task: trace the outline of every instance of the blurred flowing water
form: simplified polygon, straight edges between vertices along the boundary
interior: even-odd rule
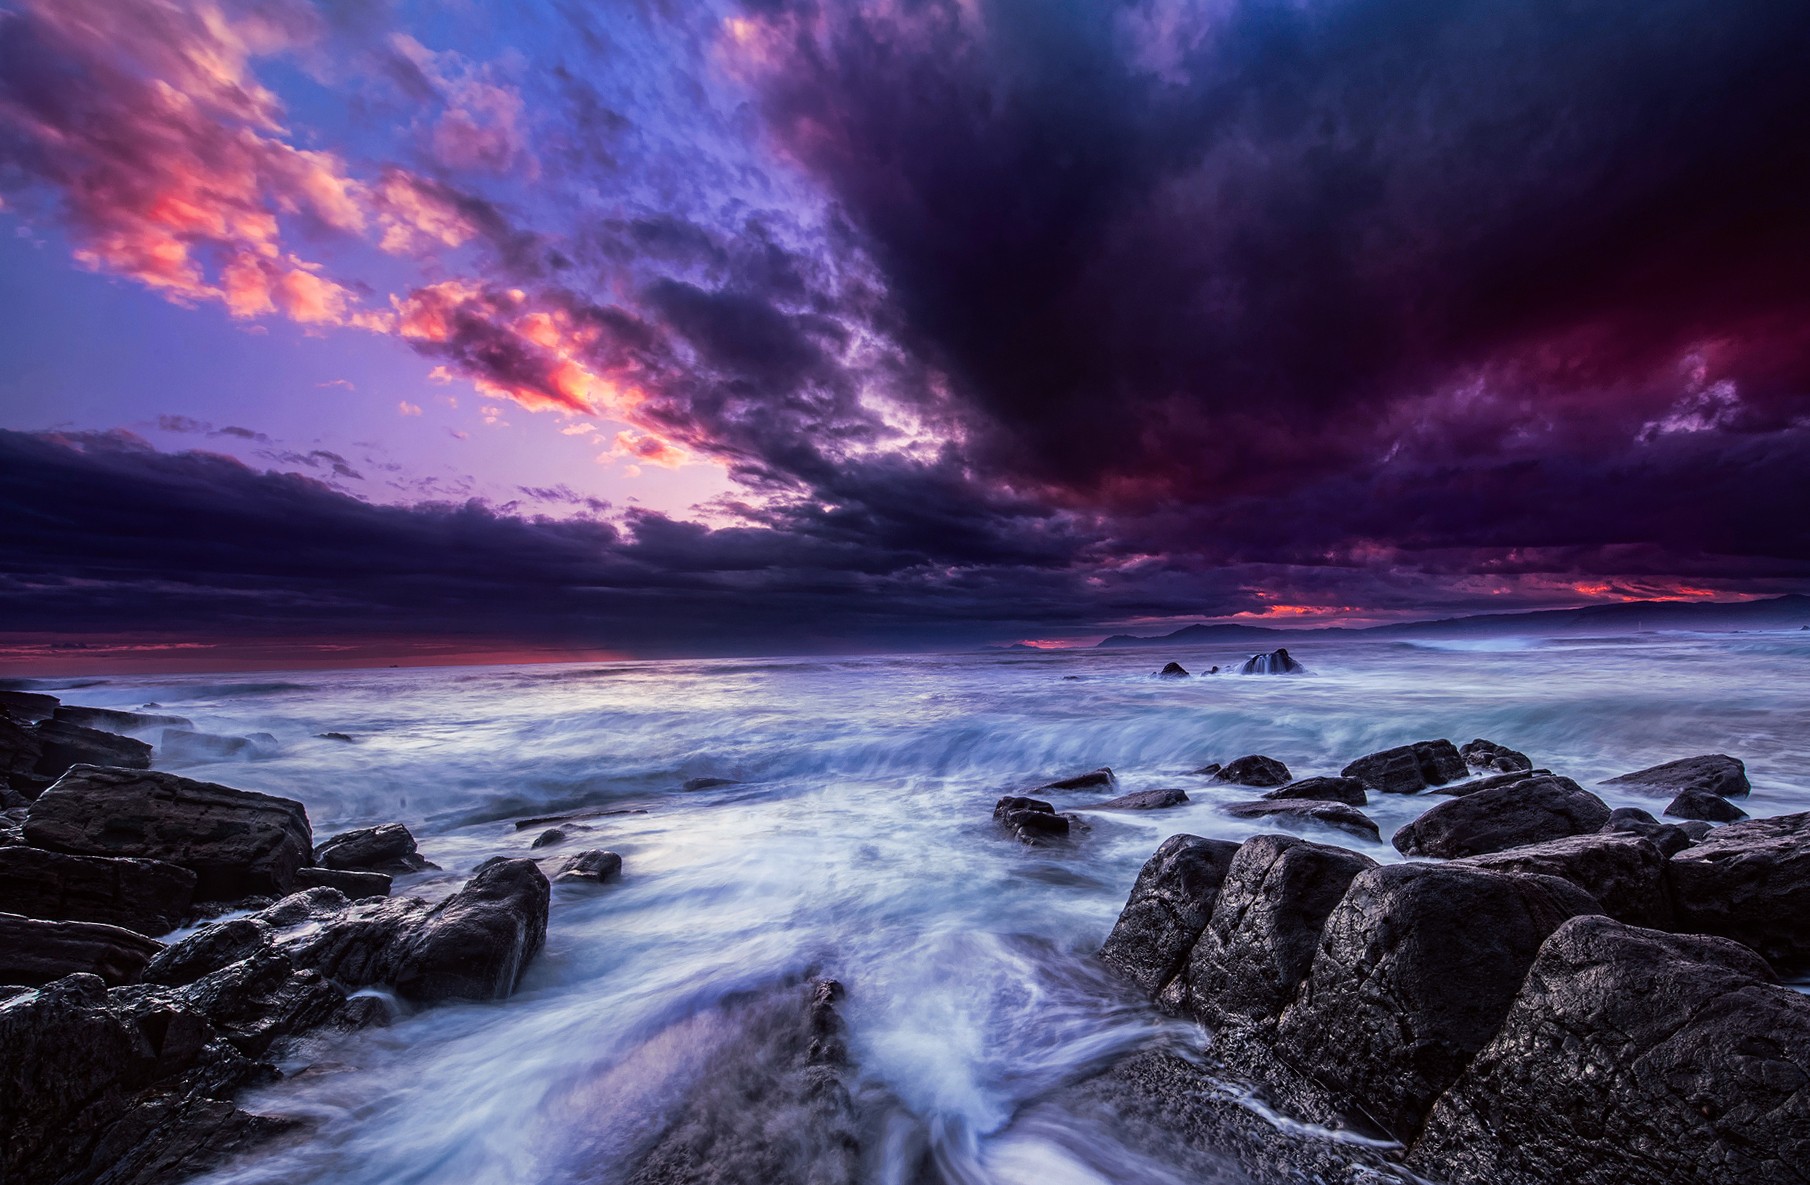
[[[608,847],[626,860],[617,884],[556,888],[546,949],[510,1002],[439,1007],[313,1050],[313,1065],[253,1100],[258,1108],[312,1119],[301,1141],[220,1175],[242,1182],[614,1181],[734,1039],[723,1004],[763,985],[811,971],[843,980],[850,1045],[862,1082],[894,1099],[904,1143],[929,1141],[946,1180],[970,1182],[1170,1181],[1174,1171],[1130,1148],[1092,1159],[1075,1149],[1114,1146],[1114,1135],[1034,1121],[1037,1100],[1127,1051],[1175,1032],[1091,962],[1144,858],[1171,833],[1243,838],[1265,828],[1221,816],[1215,805],[1255,796],[1185,772],[1251,752],[1282,758],[1297,777],[1332,772],[1367,751],[1424,738],[1492,738],[1596,789],[1614,805],[1664,806],[1593,786],[1600,779],[1674,757],[1719,750],[1744,758],[1756,790],[1743,807],[1756,816],[1810,808],[1810,632],[1448,644],[1305,642],[1291,651],[1312,673],[1294,677],[1152,677],[1171,658],[1198,672],[1249,658],[1232,648],[398,670],[104,680],[53,690],[70,702],[131,708],[154,702],[214,733],[271,732],[278,752],[263,760],[163,766],[193,776],[302,799],[320,838],[346,827],[404,820],[445,873],[398,880],[397,893],[443,894],[492,854],[526,855],[539,827],[514,828],[520,817],[595,809],[571,843],[535,855]],[[1092,814],[1093,828],[1070,846],[1031,850],[1004,837],[989,819],[994,798],[1104,764],[1118,772],[1121,791],[1181,785],[1193,801],[1170,811]],[[1375,795],[1368,810],[1386,837],[1429,802]],[[1334,831],[1310,836],[1396,860],[1394,850]],[[1066,811],[1104,796],[1072,791],[1047,795]],[[687,793],[682,783],[705,776],[736,783]]]

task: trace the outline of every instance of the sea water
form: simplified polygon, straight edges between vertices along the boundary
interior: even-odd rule
[[[1290,647],[1308,675],[1155,678],[1164,661],[1230,669],[1250,655],[1230,647],[377,670],[41,682],[69,702],[129,708],[153,702],[212,733],[274,735],[259,760],[159,765],[190,776],[301,799],[320,838],[346,828],[402,820],[442,872],[398,879],[397,893],[441,897],[491,855],[559,858],[593,846],[622,854],[624,875],[609,886],[556,886],[545,948],[510,1001],[403,1012],[389,1027],[311,1043],[286,1080],[245,1100],[258,1110],[308,1119],[300,1139],[232,1166],[217,1179],[241,1182],[606,1182],[619,1178],[734,1038],[722,1019],[724,1001],[807,974],[832,975],[848,988],[841,1007],[860,1081],[891,1099],[903,1146],[930,1147],[946,1180],[1007,1185],[1174,1180],[1170,1167],[1121,1142],[1106,1120],[1040,1121],[1038,1100],[1147,1043],[1190,1041],[1092,962],[1143,860],[1172,833],[1239,839],[1267,829],[1218,810],[1257,795],[1188,772],[1253,752],[1281,758],[1296,777],[1333,773],[1362,753],[1419,739],[1489,737],[1593,788],[1613,805],[1664,806],[1596,782],[1691,753],[1724,752],[1744,759],[1755,791],[1741,806],[1756,817],[1810,808],[1810,632],[1431,644],[1316,642]],[[1151,812],[1082,812],[1093,824],[1068,844],[1032,849],[1010,839],[990,819],[996,797],[1109,765],[1122,792],[1179,785],[1189,803]],[[1302,833],[1396,861],[1386,837],[1429,805],[1428,797],[1371,796],[1385,843],[1321,829]],[[580,812],[568,843],[530,851],[542,828],[519,819]],[[1109,795],[1074,790],[1040,795],[1071,811]],[[683,783],[707,776],[733,784],[685,792]]]

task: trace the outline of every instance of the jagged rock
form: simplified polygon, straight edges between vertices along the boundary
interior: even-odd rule
[[[137,740],[53,719],[40,722],[33,730],[41,752],[34,773],[57,780],[78,764],[141,770],[150,769],[152,746]]]
[[[184,717],[64,704],[55,707],[52,713],[54,719],[70,724],[106,731],[128,731],[162,727],[191,728],[193,723]]]
[[[433,907],[407,937],[397,957],[390,981],[399,995],[420,1004],[458,998],[483,1001],[501,999],[513,993],[527,967],[544,944],[550,897],[549,881],[533,861],[496,857],[482,863],[462,889]]]
[[[348,744],[355,743],[355,738],[348,734],[336,731],[329,731],[316,734],[314,734],[317,739],[325,739]]]
[[[428,914],[428,904],[415,898],[386,898],[352,902],[335,889],[315,888],[286,897],[250,919],[270,929],[276,947],[297,967],[311,969],[353,989],[391,981],[401,950]]]
[[[1696,789],[1687,789],[1680,792],[1665,808],[1664,813],[1667,817],[1723,823],[1732,822],[1747,818],[1747,813],[1722,796]]]
[[[1784,976],[1810,969],[1810,812],[1738,822],[1712,831],[1694,846],[1671,857],[1669,868],[1680,929],[1723,936],[1743,943],[1763,955]]]
[[[1279,787],[1292,780],[1287,766],[1279,760],[1264,755],[1248,755],[1237,758],[1226,764],[1214,773],[1213,777],[1218,781],[1256,787]]]
[[[1229,864],[1208,923],[1187,961],[1185,994],[1190,1013],[1214,1030],[1231,1025],[1267,1027],[1276,1020],[1311,967],[1324,922],[1357,875],[1378,865],[1362,854],[1289,836],[1259,835],[1243,843]]]
[[[179,991],[183,1004],[202,1013],[223,1038],[248,1057],[262,1057],[277,1040],[306,1032],[339,1018],[346,1003],[346,994],[315,971],[295,968],[287,958],[273,949],[257,949],[247,956],[191,981]]]
[[[1463,758],[1449,740],[1440,739],[1416,742],[1366,755],[1351,762],[1341,772],[1342,776],[1359,779],[1368,789],[1384,793],[1415,793],[1428,787],[1463,780],[1469,772]]]
[[[93,922],[130,929],[149,936],[166,933],[180,925],[192,902],[197,878],[191,870],[154,860],[69,855],[27,846],[0,847],[0,902],[9,910],[32,918]]]
[[[1240,667],[1240,675],[1272,675],[1302,673],[1306,668],[1292,657],[1284,647],[1271,652],[1254,655]]]
[[[1605,780],[1602,784],[1659,797],[1674,795],[1686,790],[1696,790],[1726,798],[1746,797],[1751,789],[1742,761],[1724,754],[1711,754],[1683,758]]]
[[[1608,916],[1629,924],[1669,929],[1675,922],[1667,877],[1667,855],[1648,839],[1634,834],[1599,833],[1571,837],[1464,859],[1465,863],[1497,871],[1532,873],[1557,876],[1588,892]]]
[[[1231,817],[1247,819],[1263,819],[1286,825],[1318,824],[1380,842],[1380,833],[1374,821],[1355,808],[1340,802],[1298,800],[1276,801],[1259,801],[1226,804],[1220,808]]]
[[[1363,783],[1358,779],[1342,777],[1311,777],[1290,782],[1262,796],[1266,800],[1304,800],[1337,802],[1356,807],[1367,806],[1368,798]]]
[[[1459,753],[1468,766],[1485,771],[1501,772],[1528,771],[1534,768],[1531,760],[1524,754],[1488,740],[1478,738],[1458,748]]]
[[[1141,869],[1120,916],[1099,953],[1100,960],[1150,995],[1156,997],[1177,977],[1210,918],[1224,878],[1240,845],[1181,833],[1164,841]]]
[[[1454,864],[1409,863],[1361,872],[1326,920],[1310,972],[1279,1022],[1276,1046],[1281,1061],[1307,1077],[1307,1095],[1334,1113],[1362,1117],[1395,1139],[1412,1140],[1431,1105],[1498,1028],[1542,942],[1568,917],[1599,912],[1595,901],[1572,884],[1550,877],[1495,872]]]
[[[299,890],[322,887],[335,889],[353,900],[388,897],[392,889],[392,877],[386,873],[314,867],[297,869],[294,887]]]
[[[199,900],[235,900],[252,894],[288,892],[298,869],[310,862],[311,832],[305,810],[300,802],[162,773],[86,767],[69,772],[32,804],[25,827],[26,839],[35,846],[80,855],[145,857],[191,869],[197,876],[195,895]]]
[[[402,875],[438,867],[419,856],[416,840],[406,826],[399,822],[376,827],[351,830],[334,835],[314,850],[315,862],[325,868]]]
[[[1452,796],[1465,796],[1480,791],[1517,783],[1536,777],[1552,776],[1552,771],[1545,769],[1531,769],[1489,775],[1429,788],[1432,794]]]
[[[182,987],[267,949],[272,949],[272,926],[248,916],[207,923],[186,938],[163,949],[144,968],[141,978],[144,983],[170,987]]]
[[[698,791],[739,784],[731,779],[717,777],[703,776],[689,779],[682,784],[682,791]]]
[[[1056,813],[1051,803],[1022,796],[1005,796],[997,801],[992,817],[1022,842],[1034,844],[1068,836],[1071,829],[1071,822],[1068,816]]]
[[[553,879],[555,883],[602,883],[620,876],[623,862],[621,856],[615,852],[600,850],[587,850],[572,857],[565,862]]]
[[[1638,808],[1617,808],[1611,812],[1610,820],[1601,828],[1603,833],[1622,833],[1638,835],[1648,839],[1668,858],[1690,846],[1693,840],[1683,827],[1658,821],[1650,813]]]
[[[1408,1159],[1412,1168],[1456,1185],[1625,1185],[1801,1185],[1810,1159],[1810,999],[1775,984],[1768,968],[1741,945],[1709,937],[1661,934],[1596,917],[1567,921],[1546,941],[1498,1032],[1437,1104]]]
[[[1399,830],[1392,839],[1395,847],[1404,854],[1448,858],[1477,855],[1598,831],[1609,820],[1610,808],[1567,777],[1534,778],[1442,802]]]
[[[88,922],[43,920],[0,912],[0,983],[37,986],[74,974],[93,974],[114,985],[135,982],[150,959],[163,949],[162,944],[139,933],[114,926]]]
[[[1189,677],[1189,672],[1177,662],[1170,661],[1157,674],[1161,677],[1169,677],[1182,678]]]
[[[18,691],[0,690],[0,718],[9,718],[25,724],[34,724],[52,716],[60,702],[57,697],[45,694]]]
[[[1162,809],[1180,805],[1189,801],[1185,792],[1179,788],[1164,788],[1134,792],[1094,804],[1085,809],[1114,810],[1139,810]]]
[[[1102,767],[1090,772],[1046,783],[1039,789],[1064,791],[1070,790],[1110,788],[1116,782],[1111,768]]]

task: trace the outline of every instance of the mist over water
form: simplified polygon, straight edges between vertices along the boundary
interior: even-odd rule
[[[597,846],[624,856],[622,880],[605,887],[556,886],[546,949],[513,999],[497,1004],[443,1006],[309,1047],[306,1070],[250,1100],[256,1109],[311,1118],[308,1135],[218,1175],[233,1182],[607,1182],[619,1179],[699,1081],[723,1071],[760,989],[812,973],[837,977],[861,1087],[888,1115],[874,1179],[900,1182],[925,1147],[947,1181],[1050,1184],[1187,1179],[1100,1120],[1050,1113],[1050,1092],[1151,1041],[1199,1042],[1194,1029],[1161,1019],[1092,962],[1144,858],[1175,832],[1238,839],[1274,828],[1215,810],[1260,792],[1216,785],[1185,771],[1253,752],[1283,759],[1296,777],[1332,773],[1359,754],[1421,738],[1492,738],[1590,787],[1614,805],[1664,806],[1594,782],[1694,752],[1726,752],[1745,760],[1755,792],[1740,805],[1756,817],[1810,808],[1810,632],[1448,644],[1312,642],[1289,648],[1310,675],[1154,678],[1164,661],[1234,669],[1251,655],[1230,648],[408,670],[104,680],[64,693],[72,703],[126,707],[155,703],[213,733],[275,735],[275,757],[159,767],[304,801],[319,839],[343,828],[403,820],[443,872],[397,879],[397,894],[441,895],[492,854],[526,855],[540,827],[515,828],[523,816],[594,810],[568,844],[532,853],[556,858]],[[1004,836],[989,817],[997,796],[1108,764],[1126,791],[1181,785],[1193,801],[1174,810],[1087,814],[1093,827],[1068,846],[1029,849]],[[1374,794],[1368,811],[1387,837],[1431,802]],[[1396,861],[1394,849],[1332,830],[1308,836]],[[1082,790],[1042,795],[1068,811],[1109,796]],[[705,776],[737,783],[686,793],[681,784]]]

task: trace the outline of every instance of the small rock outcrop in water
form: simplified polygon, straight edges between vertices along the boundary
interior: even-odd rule
[[[1659,797],[1678,794],[1688,789],[1728,798],[1746,797],[1751,788],[1743,762],[1723,753],[1683,758],[1605,780],[1602,784]]]
[[[314,861],[324,868],[340,870],[374,872],[398,875],[437,868],[419,855],[416,840],[406,826],[398,822],[375,827],[358,829],[340,833],[323,842],[314,851]]]
[[[18,845],[0,848],[0,907],[29,917],[99,923],[129,929],[150,936],[162,935],[179,926],[191,907],[197,878],[190,870],[156,860],[79,856]]]
[[[1527,755],[1485,739],[1479,738],[1459,747],[1458,751],[1467,765],[1478,770],[1503,773],[1532,770],[1533,764]]]
[[[1680,792],[1666,807],[1663,813],[1669,817],[1723,823],[1732,822],[1747,818],[1747,813],[1722,796],[1697,789],[1687,789]]]
[[[1367,806],[1368,797],[1362,782],[1357,779],[1342,777],[1311,777],[1288,783],[1262,796],[1268,800],[1303,800],[1336,802],[1356,807]]]
[[[735,780],[721,777],[707,776],[700,776],[686,780],[682,785],[681,789],[687,792],[692,792],[729,786],[738,784]]]
[[[1068,837],[1072,823],[1068,816],[1056,813],[1052,804],[1022,796],[1006,796],[997,801],[992,817],[1023,843],[1035,845]]]
[[[553,879],[554,883],[586,883],[599,884],[614,879],[620,875],[623,863],[621,856],[615,852],[593,849],[577,854],[566,861]]]
[[[1423,855],[1447,858],[1478,855],[1598,831],[1611,817],[1608,806],[1568,778],[1554,776],[1529,779],[1442,802],[1396,832],[1392,844],[1405,855]]]
[[[195,898],[202,900],[235,900],[253,894],[281,894],[293,887],[296,871],[311,862],[311,830],[304,807],[295,801],[157,772],[81,767],[69,772],[32,804],[24,827],[25,838],[32,846],[79,855],[151,858],[187,868],[196,874]]]
[[[1102,767],[1090,772],[1052,781],[1043,785],[1039,789],[1061,791],[1087,789],[1108,789],[1116,783],[1113,771],[1108,767]]]
[[[1285,648],[1280,648],[1272,652],[1254,655],[1241,666],[1239,673],[1245,675],[1274,675],[1304,673],[1306,668],[1291,656]]]
[[[1579,917],[1564,924],[1544,944],[1499,1031],[1440,1100],[1409,1156],[1410,1166],[1454,1185],[1545,1185],[1558,1181],[1598,1185],[1635,1180],[1723,1185],[1781,1185],[1803,1181],[1805,1128],[1810,1122],[1810,1008],[1803,996],[1779,986],[1764,963],[1739,944],[1709,937],[1660,934],[1598,917]]]
[[[1464,759],[1449,740],[1440,739],[1417,742],[1369,754],[1350,763],[1341,772],[1341,776],[1358,779],[1368,789],[1383,793],[1410,793],[1464,779],[1469,771]]]
[[[1237,758],[1218,769],[1212,776],[1218,781],[1254,787],[1275,787],[1284,785],[1292,779],[1287,766],[1279,760],[1264,755],[1249,755]]]
[[[1131,793],[1098,803],[1082,809],[1111,810],[1141,810],[1162,809],[1181,805],[1189,801],[1185,792],[1179,788],[1163,788]]]
[[[1219,891],[1240,845],[1183,834],[1167,838],[1142,868],[1114,928],[1098,954],[1102,960],[1152,996],[1158,996],[1181,971],[1212,914]]]
[[[1375,822],[1356,808],[1343,803],[1327,801],[1297,800],[1259,801],[1228,804],[1220,809],[1234,818],[1251,819],[1265,819],[1285,825],[1317,824],[1348,832],[1361,837],[1380,841],[1380,833]]]
[[[1158,673],[1159,677],[1182,678],[1189,677],[1189,672],[1177,662],[1171,661],[1164,666]]]

